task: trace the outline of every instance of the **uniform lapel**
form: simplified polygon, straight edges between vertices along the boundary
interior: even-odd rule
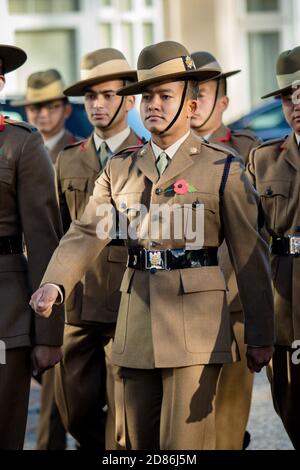
[[[140,139],[139,138],[131,129],[130,132],[129,136],[125,139],[116,151],[115,153],[116,153],[126,148],[131,146],[135,146],[139,144]]]
[[[152,148],[150,143],[147,143],[138,153],[136,159],[137,157],[137,165],[141,172],[144,173],[147,178],[154,184],[157,182],[159,176],[157,170],[155,162],[155,157],[153,153]]]
[[[287,162],[296,170],[299,171],[300,169],[300,157],[298,148],[294,132],[292,132],[284,143],[282,147],[284,153],[284,157]]]
[[[99,158],[96,152],[93,136],[93,134],[85,141],[84,141],[80,144],[80,148],[82,157],[82,163],[87,166],[93,170],[97,173],[98,173],[102,170]]]

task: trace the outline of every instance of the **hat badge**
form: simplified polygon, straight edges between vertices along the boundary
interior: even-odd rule
[[[193,59],[189,56],[185,56],[184,58],[183,56],[183,60],[185,65],[186,70],[188,70],[195,69],[195,65]]]

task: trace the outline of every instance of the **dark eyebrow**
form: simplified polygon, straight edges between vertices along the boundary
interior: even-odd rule
[[[90,93],[103,93],[101,94],[108,93],[114,93],[118,90],[113,90],[111,89],[105,90],[98,92],[97,92],[94,90],[90,88],[86,88],[84,91],[85,93],[89,92]]]

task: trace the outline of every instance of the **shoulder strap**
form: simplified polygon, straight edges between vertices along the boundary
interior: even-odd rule
[[[229,173],[232,160],[235,158],[233,155],[228,155],[225,162],[224,167],[223,173],[219,190],[219,194],[220,198],[222,198],[224,194],[225,188],[227,181]]]

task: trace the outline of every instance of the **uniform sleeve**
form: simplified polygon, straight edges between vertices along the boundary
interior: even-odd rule
[[[245,315],[245,344],[263,346],[274,344],[274,310],[271,283],[271,276],[268,246],[258,231],[258,216],[259,196],[236,160],[232,164],[221,205],[224,235],[227,243],[231,260],[236,274],[240,297]]]
[[[110,186],[110,170],[111,162],[109,161],[101,175],[96,181],[93,193],[80,220],[74,220],[71,225],[68,231],[62,239],[58,247],[54,253],[43,278],[42,284],[51,283],[62,286],[64,290],[64,301],[68,298],[75,285],[79,281],[94,262],[96,258],[111,239],[105,235],[105,230],[100,237],[99,227],[103,221],[107,216],[107,212],[100,214],[101,208],[107,209],[110,213],[114,213],[112,202]]]
[[[35,132],[29,134],[24,143],[18,162],[18,204],[27,253],[28,261],[29,278],[33,291],[38,288],[44,271],[57,245],[62,234],[62,229],[55,187],[54,170],[39,133]],[[64,321],[64,312],[62,307],[55,307],[54,315],[49,319],[43,319],[37,315],[34,316],[33,344],[51,345],[56,346],[62,344]]]
[[[65,196],[65,195],[62,190],[61,181],[60,171],[61,167],[61,160],[63,157],[62,152],[60,152],[55,164],[56,176],[56,181],[58,194],[60,211],[62,220],[63,228],[64,233],[66,233],[69,228],[72,221],[71,217]]]

